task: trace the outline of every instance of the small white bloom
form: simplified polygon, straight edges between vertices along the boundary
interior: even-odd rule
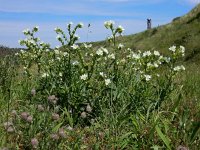
[[[74,65],[74,66],[79,64],[79,62],[78,61],[74,61],[73,60],[72,65]]]
[[[71,46],[74,50],[76,50],[80,47],[78,45],[74,44]]]
[[[135,53],[132,53],[132,58],[135,59],[140,59],[140,55]]]
[[[88,75],[86,74],[84,74],[80,76],[81,81],[82,80],[86,80],[88,77]]]
[[[160,56],[160,53],[158,51],[154,51],[154,55],[156,56]]]
[[[111,80],[109,79],[105,79],[105,85],[109,85],[111,82]]]
[[[124,45],[120,43],[118,46],[118,49],[122,49],[124,46]]]
[[[153,64],[150,63],[150,61],[148,64],[147,62],[147,67],[150,67],[148,68],[153,67]]]
[[[24,35],[25,34],[28,34],[30,31],[30,29],[27,29],[23,30]]]
[[[59,76],[62,77],[62,73],[60,71]]]
[[[47,73],[43,73],[42,76],[44,78],[49,76],[49,74]]]
[[[101,75],[99,76],[105,77],[106,75],[102,72],[98,73]]]
[[[172,45],[174,46],[172,46],[168,49],[173,52],[177,51],[176,50],[176,46]]]
[[[58,55],[59,53],[60,55],[60,51],[58,50],[54,50],[54,53]]]
[[[105,52],[107,55],[109,53],[107,49],[102,47],[101,50],[102,48],[103,52]]]
[[[68,24],[69,25],[73,25],[73,22],[70,21]]]
[[[81,38],[76,34],[75,33],[74,38],[79,39]]]
[[[173,70],[178,72],[179,71],[183,70],[184,72],[185,68],[182,64],[181,66],[177,66],[173,68]]]
[[[84,47],[87,48],[91,48],[92,46],[92,44],[89,44],[83,43]]]
[[[100,47],[96,52],[97,55],[102,56],[103,55],[103,51]]]
[[[104,25],[107,29],[114,25],[115,23],[115,22],[111,20],[109,21],[104,22]]]
[[[83,28],[84,24],[81,22],[78,24],[79,28]]]
[[[55,49],[59,49],[60,47],[61,46],[56,46]]]
[[[181,46],[180,47],[180,53],[181,51],[183,58],[185,55],[185,47]]]
[[[151,54],[151,52],[149,51],[147,51],[143,53],[143,57],[150,56]]]
[[[148,81],[152,78],[151,75],[144,75],[146,81]]]
[[[58,34],[56,38],[57,40],[61,39],[61,36],[59,35]]]
[[[109,55],[108,54],[108,58],[113,59],[115,59],[115,55],[113,53]]]
[[[117,32],[121,34],[125,29],[120,25],[119,25],[116,30],[119,31]]]
[[[155,61],[153,65],[154,65],[154,67],[158,68],[159,67],[157,63]]]
[[[69,54],[67,52],[63,52],[63,56],[67,56]]]

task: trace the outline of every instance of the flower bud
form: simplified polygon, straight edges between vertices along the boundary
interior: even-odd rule
[[[86,108],[87,113],[88,112],[92,112],[92,109],[90,105],[88,104]]]
[[[37,139],[36,138],[32,138],[34,139],[31,139],[31,144],[33,148],[37,148],[37,147],[39,143]]]
[[[60,117],[59,114],[53,113],[52,115],[52,119],[55,120],[59,120]]]
[[[81,118],[83,118],[83,119],[87,117],[87,116],[86,112],[82,112],[81,114]]]

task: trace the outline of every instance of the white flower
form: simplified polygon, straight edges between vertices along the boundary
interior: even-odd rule
[[[54,53],[58,55],[60,52],[59,50],[54,50]]]
[[[102,47],[101,50],[102,48],[103,52],[105,52],[107,55],[109,53],[107,49]]]
[[[118,46],[118,49],[122,49],[124,46],[124,45],[120,43]]]
[[[79,46],[75,44],[74,43],[71,47],[75,50],[79,48]]]
[[[159,67],[157,63],[155,61],[153,65],[154,65],[154,67],[158,68]]]
[[[174,46],[172,46],[168,49],[173,52],[177,51],[176,50],[176,46],[172,45]]]
[[[63,56],[67,56],[69,54],[67,52],[63,52]]]
[[[54,31],[56,31],[56,33],[59,29],[57,26],[55,29],[54,27]]]
[[[79,64],[79,62],[78,61],[74,61],[73,60],[72,65],[74,65],[74,66]]]
[[[165,62],[169,63],[171,60],[171,58],[169,57],[164,57]]]
[[[113,53],[109,55],[108,54],[108,58],[113,59],[115,59],[115,55]]]
[[[150,56],[151,54],[151,52],[149,51],[147,51],[143,53],[143,57]]]
[[[105,77],[107,77],[105,76],[107,75],[102,72],[98,73],[101,75],[99,76]]]
[[[26,52],[25,51],[21,49],[20,51],[22,54]]]
[[[92,46],[92,44],[89,44],[83,43],[84,47],[87,48],[91,48]]]
[[[61,36],[59,35],[58,34],[56,38],[57,40],[61,39]]]
[[[182,56],[185,56],[185,47],[181,46],[180,47],[180,51],[182,54]]]
[[[78,25],[79,28],[83,28],[84,25],[81,21]]]
[[[80,76],[81,81],[82,80],[86,80],[88,77],[88,75],[86,74],[84,74]]]
[[[150,63],[150,61],[148,64],[147,62],[147,67],[150,67],[148,68],[153,67],[153,64]]]
[[[105,79],[105,85],[109,85],[111,82],[111,80],[109,79]]]
[[[117,32],[121,34],[125,29],[120,25],[119,25],[116,30],[119,31]]]
[[[78,39],[77,40],[81,38],[76,34],[74,36],[74,38]]]
[[[60,47],[61,46],[56,46],[55,49],[59,49]]]
[[[160,56],[160,53],[158,51],[154,51],[154,55],[156,56]]]
[[[115,22],[111,20],[109,21],[104,22],[104,25],[107,29],[114,25],[115,23]]]
[[[173,68],[173,70],[178,72],[179,71],[183,70],[184,72],[185,68],[182,64],[181,66],[177,66]]]
[[[135,53],[132,53],[132,58],[135,59],[140,59],[140,55]]]
[[[62,77],[62,73],[60,71],[59,76]]]
[[[152,78],[151,75],[144,75],[146,81],[148,81]]]
[[[88,112],[92,112],[92,107],[88,104],[86,107],[86,111]]]
[[[70,21],[68,24],[69,25],[73,25],[73,22]]]
[[[23,30],[24,35],[25,34],[28,34],[30,31],[30,29],[27,29]]]
[[[47,73],[43,73],[42,76],[44,78],[49,76],[49,74]]]
[[[100,47],[96,52],[97,55],[102,56],[103,55],[103,51]]]

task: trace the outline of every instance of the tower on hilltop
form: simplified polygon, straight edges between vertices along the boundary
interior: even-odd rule
[[[151,19],[148,18],[147,21],[147,29],[151,29],[152,24]]]

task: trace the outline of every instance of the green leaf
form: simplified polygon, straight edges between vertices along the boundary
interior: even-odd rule
[[[169,139],[162,133],[161,129],[157,126],[155,127],[157,132],[159,136],[162,140],[168,149],[171,150],[170,143]]]

